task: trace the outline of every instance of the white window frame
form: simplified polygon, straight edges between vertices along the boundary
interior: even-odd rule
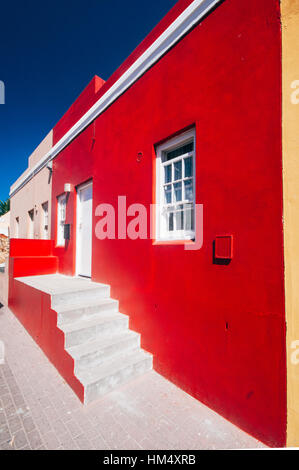
[[[196,215],[195,207],[196,195],[196,175],[195,171],[196,149],[196,137],[195,128],[192,129],[177,136],[156,147],[156,241],[172,241],[193,240],[195,239]],[[166,225],[166,219],[163,215],[168,206],[187,204],[191,204],[193,204],[193,230],[178,230],[168,231]],[[182,182],[182,201],[173,203],[173,190],[172,193],[172,203],[168,205],[165,201],[164,188],[166,184],[164,180],[164,167],[170,163],[168,162],[174,163],[181,160],[182,162],[182,178],[178,180]],[[192,177],[193,183],[193,199],[192,201],[184,199],[184,180],[191,179],[189,176],[185,178],[184,169],[184,158],[189,156],[193,157]],[[164,155],[168,152],[194,141],[193,151],[179,156],[168,161],[164,160]],[[172,179],[171,184],[174,184],[175,181],[172,174]]]
[[[58,196],[57,201],[57,246],[65,246],[64,231],[64,226],[66,219],[66,199],[67,197],[65,193],[61,194],[63,195]]]

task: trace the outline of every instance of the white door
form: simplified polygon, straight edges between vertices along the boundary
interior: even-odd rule
[[[88,183],[78,188],[77,193],[77,232],[76,255],[76,273],[80,276],[91,277],[92,247],[92,183]]]

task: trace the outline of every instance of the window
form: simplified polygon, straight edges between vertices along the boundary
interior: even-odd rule
[[[34,237],[34,209],[31,209],[33,210],[28,211],[28,237],[29,239],[33,239]]]
[[[62,246],[64,246],[65,242],[64,237],[64,226],[66,218],[66,195],[64,194],[58,197],[57,225],[57,245]]]
[[[15,224],[15,238],[19,238],[19,217],[16,217]]]
[[[157,218],[156,223],[157,231],[156,236],[157,240],[189,240],[195,238],[195,130],[191,130],[176,137],[157,147],[157,160],[156,164],[157,176],[157,208],[156,212]]]
[[[46,202],[42,204],[43,215],[42,226],[42,236],[44,239],[48,239],[49,221],[48,206],[48,202]]]

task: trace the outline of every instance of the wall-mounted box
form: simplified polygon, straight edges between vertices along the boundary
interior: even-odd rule
[[[222,236],[216,236],[215,241],[215,250],[214,255],[215,259],[230,260],[233,258],[233,235],[224,235]]]
[[[70,240],[71,228],[71,224],[64,224],[64,239],[66,240]]]

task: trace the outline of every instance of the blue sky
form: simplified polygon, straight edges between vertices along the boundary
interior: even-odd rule
[[[153,0],[149,2],[138,0],[61,0],[25,1],[18,0],[14,2],[1,2],[0,53],[0,78],[5,84],[5,104],[0,106],[0,200],[8,198],[10,186],[26,168],[28,157],[48,132],[64,113],[95,74],[107,80],[113,72],[126,58],[176,2],[176,0]]]

